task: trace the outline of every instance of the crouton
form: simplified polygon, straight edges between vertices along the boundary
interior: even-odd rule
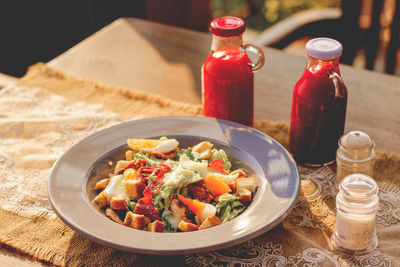
[[[186,222],[182,220],[179,224],[178,227],[181,231],[186,232],[190,231],[194,231],[198,230],[199,226],[192,223]]]
[[[134,157],[133,155],[135,154],[134,151],[130,150],[127,150],[125,154],[125,157],[127,161],[131,161],[135,158]]]
[[[127,209],[127,204],[126,206],[125,198],[121,196],[112,196],[110,200],[110,207],[115,210],[122,210]]]
[[[237,179],[236,178],[235,184],[236,182],[236,190],[239,191],[242,189],[246,189],[253,193],[256,191],[258,185],[257,183],[257,179],[253,177],[241,177]]]
[[[199,159],[203,160],[207,160],[211,158],[212,157],[212,153],[211,151],[214,145],[207,141],[203,141],[191,148],[195,156]]]
[[[110,180],[110,178],[105,178],[107,179],[103,179],[96,183],[95,188],[97,190],[105,189],[108,184]]]
[[[128,198],[133,199],[138,199],[143,196],[143,192],[145,188],[145,184],[140,180],[126,180],[125,183],[125,191]]]
[[[123,174],[125,180],[134,180],[138,179],[137,175],[137,171],[135,169],[131,168],[130,169],[126,169]]]
[[[105,211],[105,215],[114,221],[120,224],[123,224],[123,222],[115,211],[110,208],[107,208]]]
[[[219,218],[220,217],[214,216],[210,216],[199,226],[198,230],[200,230],[211,227],[222,224],[222,223]]]
[[[242,188],[238,190],[237,193],[239,196],[240,201],[243,203],[250,203],[252,199],[252,192],[245,188]]]
[[[104,191],[104,190],[98,194],[94,199],[95,204],[96,204],[101,208],[103,208],[107,206],[108,204],[108,196]]]
[[[148,224],[146,228],[147,231],[154,232],[164,232],[164,223],[158,220],[157,220],[153,222]]]
[[[130,227],[141,230],[145,228],[151,221],[152,220],[143,215],[136,214],[132,212],[127,212],[123,224]]]
[[[139,215],[132,212],[127,212],[123,224],[132,228],[134,228],[140,230],[144,229],[147,224],[147,221],[145,216],[143,215]]]
[[[245,178],[246,177],[240,177],[235,181],[236,187],[236,193],[239,197],[240,201],[243,203],[250,203],[252,199],[252,195],[256,190],[258,186],[257,181],[257,179],[253,177],[249,177]]]

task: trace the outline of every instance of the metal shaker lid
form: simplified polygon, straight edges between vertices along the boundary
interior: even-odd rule
[[[339,145],[338,154],[350,160],[368,160],[375,157],[375,153],[374,149],[375,147],[375,143],[370,136],[365,133],[361,131],[350,131],[341,137],[338,143]]]

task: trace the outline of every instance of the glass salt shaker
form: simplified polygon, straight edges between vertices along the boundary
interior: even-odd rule
[[[336,252],[344,254],[361,255],[366,254],[372,251],[377,247],[378,243],[375,226],[375,219],[379,204],[379,200],[378,193],[379,189],[377,183],[370,177],[364,174],[351,174],[343,179],[339,186],[339,192],[336,198],[336,206],[337,210],[335,231],[331,237],[332,244]]]
[[[351,174],[356,173],[362,173],[367,175],[373,177],[373,169],[376,158],[375,149],[375,144],[371,137],[365,133],[361,131],[352,131],[342,136],[338,142],[339,147],[336,154],[337,172],[337,185],[341,182],[343,178]]]

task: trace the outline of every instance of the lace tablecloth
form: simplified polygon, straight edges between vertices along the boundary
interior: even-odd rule
[[[317,169],[299,168],[302,181],[301,194],[292,212],[275,228],[259,237],[238,246],[208,253],[169,257],[139,255],[116,250],[99,245],[72,231],[59,220],[49,205],[47,194],[47,180],[52,164],[70,146],[84,137],[101,129],[129,119],[162,115],[201,115],[201,107],[170,101],[157,96],[102,85],[65,76],[41,63],[31,68],[27,75],[17,84],[0,91],[0,239],[2,245],[34,258],[57,265],[116,266],[141,265],[145,266],[188,265],[194,266],[213,265],[266,266],[400,266],[399,234],[400,230],[400,159],[399,155],[379,151],[374,177],[379,182],[381,203],[377,218],[378,249],[369,255],[358,257],[345,257],[334,254],[330,246],[330,238],[335,222],[335,171],[329,167]],[[255,127],[267,133],[285,146],[288,138],[288,126],[282,122],[256,121]]]

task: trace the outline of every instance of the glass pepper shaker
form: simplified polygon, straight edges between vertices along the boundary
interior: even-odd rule
[[[366,254],[372,251],[377,247],[378,243],[376,235],[375,221],[376,213],[379,207],[378,186],[376,182],[369,176],[362,174],[351,174],[343,179],[339,186],[339,191],[336,198],[336,206],[337,210],[335,231],[331,237],[332,245],[337,252],[344,254],[361,255]]]
[[[341,137],[338,143],[339,147],[336,154],[337,172],[337,185],[341,182],[343,178],[351,174],[356,173],[362,173],[367,175],[373,178],[373,169],[376,158],[375,149],[375,144],[371,137],[365,133],[361,131],[352,131],[347,133]]]
[[[340,75],[339,64],[339,59],[343,49],[341,44],[336,40],[328,38],[316,38],[307,42],[306,46],[306,50],[308,57],[306,68],[302,76],[295,86],[293,93],[290,130],[289,148],[295,159],[298,163],[310,166],[320,166],[330,164],[334,162],[339,139],[342,135],[344,130],[347,101],[347,89]]]
[[[244,21],[240,18],[227,16],[218,18],[212,21],[210,25],[210,30],[213,35],[211,50],[202,67],[202,95],[204,115],[236,122],[249,126],[253,126],[254,108],[254,72],[259,69],[264,65],[264,55],[262,49],[250,44],[243,44],[242,37],[245,27]],[[247,55],[248,52],[256,54],[258,58],[257,62],[253,63]]]

